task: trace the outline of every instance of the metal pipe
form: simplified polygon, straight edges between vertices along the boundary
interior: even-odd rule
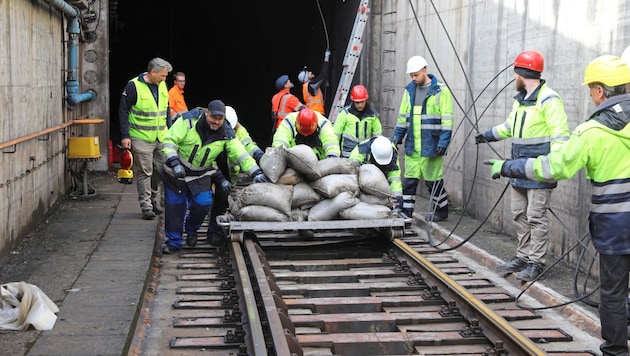
[[[72,18],[78,18],[80,15],[80,11],[75,7],[71,5],[62,0],[45,0],[45,2],[52,6],[53,6],[63,12],[67,17]]]

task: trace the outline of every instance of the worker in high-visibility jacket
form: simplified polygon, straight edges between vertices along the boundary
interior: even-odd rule
[[[334,122],[334,130],[340,142],[341,156],[347,158],[356,145],[365,140],[382,134],[382,126],[379,114],[368,102],[369,95],[367,89],[362,85],[356,85],[351,89],[350,98],[352,103],[343,108],[337,116]]]
[[[319,160],[330,157],[340,157],[340,151],[338,141],[333,129],[332,123],[324,116],[310,109],[306,108],[298,112],[287,115],[273,136],[272,147],[281,147],[290,148],[300,144],[304,144],[310,146]]]
[[[506,177],[533,180],[540,182],[551,182],[572,177],[583,168],[592,184],[591,210],[588,219],[592,243],[599,254],[600,274],[600,300],[599,309],[601,325],[601,335],[604,341],[600,348],[604,355],[628,355],[626,301],[629,289],[630,253],[630,164],[627,164],[630,153],[630,97],[625,86],[630,82],[630,68],[621,58],[610,55],[603,55],[590,62],[585,70],[583,85],[588,85],[591,98],[596,107],[585,123],[580,124],[573,132],[567,142],[547,154],[532,158],[523,158],[507,161],[494,159],[483,162],[492,165],[492,178]]]
[[[223,189],[215,189],[214,200],[211,211],[208,225],[207,238],[211,244],[217,245],[226,238],[224,229],[218,225],[216,218],[221,215],[225,214],[229,206],[228,196],[230,194]],[[264,153],[252,139],[246,128],[239,122],[237,113],[234,108],[230,106],[225,106],[225,119],[235,132],[236,136],[250,156],[254,158],[258,165]],[[229,158],[225,150],[216,158],[217,166],[220,171],[221,179],[228,179],[234,188],[238,182],[238,176],[241,171],[241,167],[238,161]]]
[[[448,218],[448,197],[444,186],[442,161],[451,139],[453,120],[452,95],[448,87],[433,75],[428,73],[426,60],[420,56],[413,56],[408,60],[406,72],[410,75],[412,80],[405,88],[401,102],[397,123],[391,141],[398,145],[402,143],[404,138],[405,167],[403,181],[403,211],[407,216],[412,217],[415,206],[417,186],[420,178],[423,178],[430,194],[430,198],[433,214],[426,218],[431,221],[443,220]]]
[[[124,149],[131,149],[134,159],[134,168],[139,202],[142,213],[142,219],[151,220],[155,218],[156,214],[161,214],[164,210],[158,205],[158,200],[161,181],[159,173],[163,162],[162,148],[167,129],[167,121],[169,108],[168,91],[165,81],[168,74],[172,69],[172,65],[164,59],[157,57],[149,61],[147,71],[130,80],[125,87],[121,96],[119,108],[119,119],[121,135],[121,144]]]
[[[524,51],[515,58],[514,65],[516,89],[518,93],[515,97],[511,112],[503,123],[476,135],[475,143],[490,142],[512,138],[512,158],[534,158],[554,150],[569,139],[569,131],[567,117],[562,100],[557,92],[551,89],[541,75],[544,68],[544,59],[538,51]],[[511,210],[518,240],[516,257],[496,267],[499,271],[516,273],[516,278],[525,281],[532,281],[543,271],[548,244],[549,219],[548,212],[552,190],[557,186],[557,182],[538,182],[519,179],[511,179]]]
[[[282,75],[275,81],[275,86],[278,91],[271,99],[271,112],[273,123],[273,133],[276,130],[284,118],[289,114],[300,110],[305,107],[299,99],[289,91],[294,86],[287,75]]]
[[[395,201],[394,210],[401,210],[403,205],[402,190],[401,174],[398,162],[398,155],[396,147],[386,136],[377,136],[363,141],[354,147],[348,158],[361,164],[369,163],[373,164],[381,170],[387,179],[393,193],[393,197]]]
[[[165,189],[165,243],[162,248],[162,253],[171,254],[182,248],[184,225],[187,233],[186,245],[193,247],[197,242],[197,231],[213,205],[212,184],[218,189],[222,189],[229,195],[232,188],[231,183],[221,175],[216,166],[216,157],[225,150],[229,159],[239,163],[242,169],[252,177],[254,183],[267,181],[266,177],[255,161],[247,152],[236,136],[230,125],[225,125],[225,104],[219,100],[212,100],[206,109],[197,111],[198,115],[193,117],[192,110],[176,121],[169,130],[165,138],[163,150],[166,160],[161,170]]]
[[[331,52],[326,49],[323,63],[319,73],[316,77],[313,72],[308,70],[306,66],[298,73],[298,79],[302,85],[302,95],[305,106],[323,115],[325,114],[324,101],[324,96],[321,88],[327,86],[327,76],[329,65],[329,59]]]

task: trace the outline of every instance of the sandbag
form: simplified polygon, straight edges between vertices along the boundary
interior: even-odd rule
[[[327,221],[336,219],[339,211],[353,206],[359,203],[359,200],[351,193],[347,192],[343,192],[331,199],[325,199],[318,203],[309,210],[308,219],[310,221]]]
[[[291,220],[294,221],[307,221],[309,209],[294,208],[291,212]]]
[[[379,197],[374,195],[368,194],[364,192],[360,192],[358,196],[358,199],[362,202],[369,203],[367,204],[386,205],[390,207],[391,203],[390,199],[386,198]]]
[[[291,206],[293,208],[298,208],[302,207],[311,206],[317,203],[322,200],[322,196],[315,192],[311,186],[307,183],[299,183],[294,186],[292,199]]]
[[[261,157],[259,165],[263,172],[269,179],[271,182],[276,183],[280,177],[284,172],[286,168],[286,150],[282,147],[268,147],[262,157]]]
[[[372,164],[364,164],[359,167],[358,180],[359,186],[362,192],[383,198],[387,198],[393,195],[393,193],[385,175],[383,173],[378,167]]]
[[[359,192],[359,187],[356,175],[348,174],[332,174],[321,178],[311,183],[312,189],[326,198],[332,198],[343,192],[351,192],[355,197]]]
[[[382,205],[370,204],[363,202],[359,202],[359,203],[351,207],[340,210],[338,214],[341,219],[352,220],[362,220],[385,219],[392,217],[392,213],[389,207]]]
[[[280,184],[291,185],[295,185],[303,181],[302,177],[297,171],[292,168],[286,168],[284,172],[279,178],[276,183]]]
[[[320,173],[322,177],[332,174],[351,174],[356,175],[358,171],[358,162],[351,160],[347,158],[343,158],[329,157],[318,162],[319,166]]]
[[[276,209],[267,206],[257,205],[250,205],[242,207],[234,212],[235,217],[239,220],[244,221],[273,221],[282,222],[289,221],[292,219],[290,217]]]
[[[305,176],[307,180],[312,181],[321,178],[321,174],[319,170],[318,158],[311,148],[305,144],[300,144],[286,150],[286,156],[287,166],[294,169]]]
[[[239,191],[235,199],[235,205],[240,208],[251,205],[261,205],[273,208],[288,216],[291,210],[291,204],[294,186],[289,185],[285,185],[270,183],[255,183],[257,184],[252,184]]]

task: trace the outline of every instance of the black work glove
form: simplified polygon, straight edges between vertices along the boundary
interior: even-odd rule
[[[475,135],[475,144],[483,143],[487,143],[488,142],[487,138],[486,138],[484,133],[479,133]]]
[[[403,204],[403,197],[401,196],[397,196],[393,199],[395,199],[395,201],[393,209],[394,212],[399,212],[402,210]]]
[[[446,148],[441,147],[437,147],[436,152],[438,157],[439,156],[443,156],[446,152]]]
[[[269,180],[262,171],[261,169],[258,169],[251,175],[253,184],[254,183],[260,183],[269,182]]]
[[[232,190],[232,185],[223,175],[220,171],[218,171],[213,175],[213,179],[215,184],[215,189],[220,189],[223,193],[225,196],[229,196],[231,194]]]
[[[183,178],[187,175],[186,174],[184,167],[182,166],[180,160],[176,157],[174,157],[167,160],[166,165],[172,169],[173,175],[177,178]]]
[[[263,151],[259,149],[254,152],[253,157],[255,160],[258,165],[260,161],[260,160],[264,154],[264,152]]]

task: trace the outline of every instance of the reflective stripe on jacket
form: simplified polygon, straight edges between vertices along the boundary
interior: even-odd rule
[[[365,140],[382,134],[382,127],[378,112],[367,104],[363,114],[359,119],[360,114],[356,109],[352,103],[344,108],[338,115],[334,124],[334,130],[340,142],[341,153],[342,157],[349,157],[351,152],[357,144]]]
[[[158,101],[157,103],[148,85],[140,80],[136,77],[130,81],[134,83],[137,93],[137,98],[136,103],[131,106],[128,116],[129,122],[129,136],[135,138],[148,142],[153,142],[157,140],[162,142],[167,131],[168,90],[165,82],[161,82],[158,86]]]
[[[272,116],[276,119],[275,124],[276,129],[285,117],[290,113],[295,111],[301,104],[298,98],[289,92],[289,89],[283,89],[274,95],[271,101],[272,105]]]
[[[323,159],[329,156],[340,157],[340,150],[336,135],[335,135],[332,123],[322,115],[316,112],[318,119],[318,126],[319,144],[315,147],[311,146],[311,147],[319,159]],[[281,146],[286,148],[290,148],[296,146],[296,137],[298,134],[296,127],[296,123],[298,112],[287,115],[273,136],[272,147],[277,147]]]
[[[318,87],[316,90],[316,95],[312,95],[308,89],[310,82],[307,82],[302,84],[302,92],[306,107],[307,107],[323,115],[324,113],[324,100],[322,90]]]

